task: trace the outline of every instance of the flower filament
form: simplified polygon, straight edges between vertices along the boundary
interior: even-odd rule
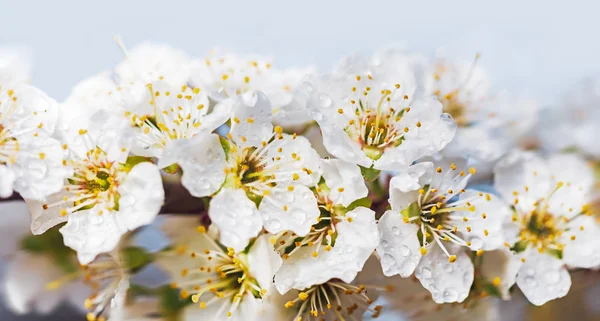
[[[360,144],[363,150],[368,157],[375,160],[379,159],[387,147],[396,147],[401,144],[405,134],[409,131],[408,127],[400,125],[403,114],[410,111],[409,107],[392,106],[400,103],[394,98],[396,92],[400,87],[399,83],[392,89],[385,88],[380,91],[379,97],[374,98],[373,91],[370,86],[365,86],[362,91],[362,95],[356,93],[359,89],[352,87],[353,96],[357,99],[350,99],[352,113],[346,115],[348,122],[344,130],[352,139]],[[339,109],[337,113],[345,114],[344,109]],[[372,107],[369,101],[378,101]],[[361,76],[357,76],[357,82],[361,80]],[[409,96],[404,96],[402,100],[407,100]],[[372,76],[368,76],[368,80],[372,80]]]
[[[377,305],[373,305],[373,301],[367,294],[366,287],[362,285],[357,286],[333,279],[325,283],[313,286],[299,293],[297,298],[285,303],[285,308],[297,308],[298,311],[293,321],[336,319],[336,320],[357,319],[361,319],[364,311],[368,311],[372,314],[372,318],[376,318],[381,314],[382,306]],[[329,316],[329,318],[324,317]]]

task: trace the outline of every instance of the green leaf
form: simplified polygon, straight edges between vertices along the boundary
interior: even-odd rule
[[[363,197],[365,198],[358,199],[351,203],[346,209],[346,213],[351,211],[357,208],[358,207],[363,207],[370,208],[372,201],[367,197]]]
[[[366,182],[371,182],[375,180],[379,177],[381,171],[373,168],[374,167],[368,168],[361,166],[359,166],[361,170],[361,173]]]
[[[140,247],[127,247],[121,250],[121,254],[125,263],[126,268],[130,269],[134,271],[137,271],[141,269],[152,262],[154,259],[153,255],[144,249]]]
[[[529,242],[527,241],[520,241],[516,243],[509,249],[512,251],[517,252],[515,253],[520,253],[526,250]]]

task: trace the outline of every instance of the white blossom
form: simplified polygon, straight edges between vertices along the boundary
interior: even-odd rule
[[[316,189],[318,204],[321,213],[316,224],[312,226],[309,233],[302,237],[294,233],[288,232],[283,232],[276,236],[279,250],[285,259],[281,268],[275,277],[275,284],[281,294],[293,289],[301,290],[317,284],[324,283],[331,279],[339,279],[349,284],[362,269],[365,263],[377,246],[378,238],[374,211],[370,209],[364,201],[368,191],[363,180],[358,166],[341,160],[322,160],[323,179]]]
[[[274,123],[284,127],[305,124],[311,120],[304,107],[305,102],[297,90],[304,76],[315,72],[314,68],[310,67],[302,68],[275,68],[270,57],[255,55],[241,55],[225,52],[221,50],[212,50],[205,58],[197,59],[192,62],[191,84],[201,88],[205,88],[211,93],[210,97],[217,102],[221,102],[244,93],[254,91],[262,91],[271,102]]]
[[[64,164],[70,173],[61,190],[40,200],[27,200],[31,212],[32,220],[31,229],[34,234],[44,233],[47,229],[60,223],[67,222],[60,230],[64,237],[65,244],[77,251],[80,262],[86,264],[92,261],[97,254],[113,250],[124,233],[152,222],[158,213],[164,198],[164,193],[158,167],[148,162],[128,162],[129,144],[127,137],[112,127],[117,121],[101,113],[97,117],[104,118],[104,125],[96,117],[90,120],[91,125],[70,128],[71,133],[64,133],[66,142],[63,147],[68,149],[69,155]]]
[[[170,274],[173,281],[172,286],[180,289],[182,298],[190,298],[195,305],[185,310],[186,316],[211,320],[259,320],[258,316],[263,308],[263,300],[272,290],[273,276],[281,264],[281,259],[269,241],[268,235],[261,235],[246,249],[242,251],[236,251],[231,248],[227,249],[219,243],[213,229],[208,230],[202,226],[193,223],[193,218],[172,220],[168,218],[164,226],[165,233],[173,239],[173,250],[161,254],[158,259],[159,265]]]
[[[378,225],[381,237],[377,252],[381,258],[381,262],[384,274],[390,276],[398,274],[408,278],[414,271],[426,288],[430,290],[436,303],[451,302],[461,302],[467,297],[473,278],[473,266],[470,258],[459,249],[461,247],[476,251],[479,256],[485,251],[497,249],[503,245],[503,235],[501,224],[506,217],[510,216],[509,208],[498,198],[490,194],[467,188],[468,179],[476,172],[473,167],[466,172],[465,163],[457,161],[447,166],[434,168],[434,164],[430,162],[417,163],[390,180],[390,198],[391,210],[386,211],[380,219]]]
[[[62,187],[62,179],[65,174],[63,167],[64,154],[60,142],[52,137],[53,136],[58,115],[58,107],[56,102],[37,88],[23,84],[7,85],[0,83],[0,197],[9,197],[14,189],[25,197],[39,199],[57,191]]]
[[[416,95],[414,73],[410,72],[402,74],[390,75],[372,68],[361,60],[357,59],[346,63],[333,73],[309,79],[304,89],[308,97],[307,108],[312,116],[319,124],[323,135],[324,145],[331,154],[339,158],[348,160],[367,168],[395,170],[408,167],[417,159],[435,154],[447,145],[454,135],[456,125],[447,115],[442,113],[442,105],[430,97]]]
[[[594,180],[591,168],[580,158],[571,154],[562,154],[552,155],[546,161],[531,152],[513,152],[497,164],[495,171],[495,187],[505,200],[513,205],[513,215],[506,225],[505,230],[507,245],[515,252],[514,259],[522,264],[516,272],[516,283],[531,303],[541,305],[550,300],[565,296],[571,285],[571,279],[565,265],[582,268],[596,267],[600,265],[600,226],[590,215],[589,203]]]

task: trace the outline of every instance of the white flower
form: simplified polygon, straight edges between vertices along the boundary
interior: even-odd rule
[[[379,221],[381,240],[377,250],[380,257],[384,275],[389,276],[398,274],[408,278],[416,269],[416,274],[426,288],[430,290],[435,302],[461,302],[467,297],[473,278],[473,266],[469,257],[461,251],[453,254],[453,248],[466,247],[481,255],[484,251],[498,249],[503,243],[501,224],[510,214],[508,207],[500,200],[493,195],[466,188],[469,179],[475,172],[474,168],[470,168],[468,174],[463,170],[465,163],[457,161],[447,166],[434,168],[434,164],[429,162],[420,163],[412,166],[390,180],[390,198],[391,210],[386,211]],[[452,269],[462,277],[458,278],[452,277]]]
[[[174,163],[169,160],[170,149],[177,149],[177,140],[189,139],[202,132],[209,133],[226,122],[230,118],[231,106],[223,103],[209,112],[209,100],[206,92],[197,87],[192,89],[186,86],[174,87],[163,81],[158,81],[148,85],[152,110],[145,113],[139,113],[129,111],[125,112],[130,119],[136,135],[136,142],[133,152],[138,155],[155,157],[159,157],[159,167],[165,167]],[[162,159],[163,153],[167,149],[167,159]]]
[[[565,265],[581,268],[592,268],[600,265],[600,227],[590,215],[589,203],[594,180],[592,170],[582,159],[570,154],[559,154],[551,156],[545,161],[532,153],[516,151],[510,154],[496,165],[495,172],[495,187],[505,200],[513,204],[514,212],[505,229],[507,244],[516,254],[514,259],[523,262],[516,275],[516,283],[531,303],[541,305],[550,300],[565,296],[571,285],[571,279]]]
[[[2,244],[0,248],[0,255],[7,259],[7,264],[3,281],[3,293],[8,309],[17,314],[24,314],[34,311],[41,314],[51,313],[62,301],[66,301],[77,307],[81,307],[82,300],[89,292],[85,286],[74,275],[72,269],[77,270],[75,255],[62,244],[62,239],[57,231],[49,231],[47,235],[39,237],[30,236],[28,209],[23,201],[14,201],[0,204],[0,211],[3,216],[0,232],[2,236]]]
[[[266,96],[260,92],[243,95],[235,106],[231,130],[226,140],[215,135],[200,135],[169,153],[172,157],[172,162],[177,163],[183,170],[182,184],[196,197],[203,197],[218,192],[210,201],[209,214],[212,221],[221,231],[220,242],[238,251],[243,249],[248,243],[249,239],[255,237],[264,226],[271,234],[290,229],[300,235],[306,235],[319,214],[315,198],[309,187],[314,186],[319,176],[319,157],[305,137],[283,134],[281,127],[272,128],[271,119],[271,106]]]
[[[540,121],[536,128],[537,136],[541,141],[543,150],[554,152],[558,152],[564,149],[571,148],[576,148],[585,154],[595,158],[600,158],[600,144],[598,144],[596,138],[599,134],[597,125],[600,120],[600,81],[597,79],[584,79],[562,97],[557,105],[541,110],[539,115]]]
[[[314,68],[296,68],[280,69],[272,67],[272,58],[250,55],[245,56],[219,52],[214,50],[205,58],[196,60],[192,64],[192,74],[191,81],[192,85],[207,89],[211,94],[211,98],[218,102],[250,91],[261,91],[265,93],[272,104],[274,122],[282,126],[301,125],[311,121],[304,107],[305,103],[297,93],[297,89],[304,75],[314,73]]]
[[[160,80],[168,82],[172,86],[179,87],[188,83],[190,78],[190,65],[191,61],[188,55],[181,50],[173,48],[167,45],[145,42],[134,47],[129,51],[125,51],[126,56],[124,61],[119,64],[115,67],[115,72],[119,79],[119,83],[124,84],[141,81],[144,84]]]
[[[30,83],[32,76],[32,52],[28,48],[18,47],[4,47],[0,47],[0,85],[6,85],[18,83]]]
[[[281,264],[281,259],[269,241],[268,235],[259,236],[246,250],[237,252],[230,248],[226,250],[216,239],[213,232],[193,223],[194,218],[177,219],[173,221],[168,218],[165,225],[165,232],[175,240],[172,251],[161,253],[157,260],[161,267],[170,274],[172,281],[172,286],[180,289],[182,298],[191,298],[197,311],[186,309],[185,313],[193,315],[197,318],[212,320],[253,320],[262,308],[263,297],[268,296],[273,283],[273,276]]]
[[[63,152],[60,142],[50,136],[54,133],[58,112],[58,107],[55,101],[48,97],[45,93],[29,85],[6,86],[0,83],[0,197],[9,197],[14,189],[25,197],[38,199],[57,191],[62,187],[62,179],[65,174],[63,170]]]
[[[477,164],[481,174],[490,172],[494,163],[512,148],[520,143],[524,136],[534,126],[538,107],[532,100],[511,97],[504,93],[492,93],[491,83],[487,72],[477,64],[479,56],[472,62],[464,62],[438,58],[431,61],[417,54],[399,50],[387,50],[375,54],[367,64],[373,73],[389,79],[402,77],[408,84],[400,83],[410,94],[427,97],[434,96],[443,104],[443,112],[450,114],[458,125],[454,138],[442,152],[447,157],[468,157]],[[408,76],[411,72],[415,73],[413,77]]]
[[[158,167],[148,162],[126,164],[129,150],[126,138],[112,127],[113,119],[104,117],[105,125],[98,128],[80,129],[72,136],[66,135],[70,142],[64,146],[69,149],[69,156],[64,165],[72,172],[65,182],[64,188],[40,201],[27,200],[33,218],[31,227],[34,234],[41,234],[51,227],[66,221],[68,223],[60,229],[66,245],[76,250],[81,263],[86,264],[92,261],[97,254],[113,250],[124,233],[152,222],[162,205],[164,193]],[[97,123],[98,119],[92,119],[91,123]]]
[[[276,288],[283,294],[293,288],[302,290],[316,284],[324,283],[331,279],[339,279],[349,284],[362,269],[366,261],[370,257],[378,243],[377,227],[373,211],[367,207],[369,203],[365,198],[368,192],[358,166],[339,160],[322,160],[323,179],[316,189],[319,207],[321,214],[316,224],[312,226],[309,233],[304,236],[288,232],[277,235],[278,250],[282,253],[285,260],[283,265],[275,277]]]
[[[309,96],[307,106],[312,117],[318,122],[323,133],[324,145],[330,153],[341,159],[351,160],[357,164],[369,168],[395,170],[408,167],[416,160],[424,156],[431,156],[447,145],[455,134],[455,124],[442,111],[442,105],[437,101],[428,97],[413,96],[415,91],[413,74],[389,75],[368,67],[362,68],[360,62],[354,61],[335,73],[310,80],[304,88]]]

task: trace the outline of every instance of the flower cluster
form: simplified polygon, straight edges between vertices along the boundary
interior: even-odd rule
[[[281,69],[270,58],[211,51],[205,58],[195,58],[169,46],[146,43],[129,50],[116,38],[125,56],[122,62],[77,84],[64,102],[58,102],[29,84],[29,67],[19,52],[0,50],[0,208],[2,212],[2,251],[9,261],[4,287],[10,309],[18,313],[52,311],[63,299],[84,310],[88,321],[114,320],[360,320],[397,312],[414,321],[465,316],[480,320],[493,320],[497,300],[507,300],[519,290],[533,305],[540,305],[568,294],[571,284],[570,270],[600,268],[600,223],[597,173],[600,163],[593,119],[600,109],[600,99],[586,91],[553,108],[538,108],[533,100],[493,91],[490,80],[476,58],[467,63],[398,50],[345,57],[334,70],[322,73],[313,68]],[[158,249],[148,249],[137,239],[144,226],[160,226],[169,243]],[[165,274],[151,277],[153,286],[137,280],[153,265]],[[175,205],[200,204],[184,211]]]

